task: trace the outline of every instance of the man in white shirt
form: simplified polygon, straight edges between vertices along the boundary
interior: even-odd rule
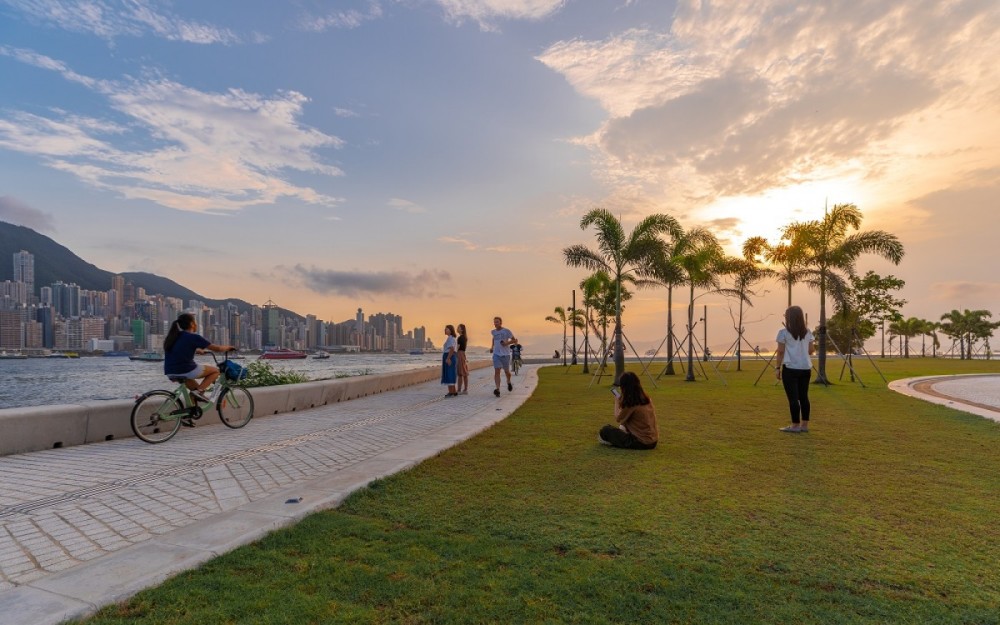
[[[511,351],[509,346],[517,341],[509,329],[502,327],[502,319],[498,315],[494,320],[494,328],[491,332],[493,341],[491,349],[493,364],[495,371],[495,386],[494,395],[499,397],[501,380],[500,372],[502,368],[506,375],[508,392],[512,391],[510,364]]]

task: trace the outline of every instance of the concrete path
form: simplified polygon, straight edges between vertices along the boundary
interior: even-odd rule
[[[530,396],[537,384],[537,366],[526,366],[514,380],[514,391],[493,397],[493,368],[472,371],[470,395],[445,399],[443,386],[429,383],[301,412],[257,418],[240,431],[217,425],[183,429],[165,444],[151,445],[132,439],[0,457],[0,625],[41,625],[81,617],[282,527],[292,524],[312,512],[337,506],[347,495],[373,481],[409,468],[505,419]]]
[[[889,388],[900,393],[974,414],[1000,422],[1000,375],[990,374],[969,374],[965,375],[930,376],[903,379],[890,382]]]

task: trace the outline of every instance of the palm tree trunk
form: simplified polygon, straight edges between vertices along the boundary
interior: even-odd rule
[[[675,375],[673,364],[674,352],[674,340],[672,316],[672,285],[668,285],[668,305],[667,328],[667,363],[664,372],[665,375]]]
[[[826,289],[826,276],[825,271],[821,271],[820,280],[820,294],[821,298],[820,303],[819,338],[817,377],[814,383],[828,385],[829,383],[826,374],[826,307],[825,303]]]
[[[695,381],[693,365],[693,328],[694,294],[694,287],[692,283],[690,287],[690,296],[688,310],[688,355],[687,353],[688,365],[685,381]]]
[[[622,333],[621,312],[621,275],[619,272],[616,284],[616,308],[615,331],[614,361],[615,367],[614,384],[618,386],[621,376],[624,372],[624,353]]]

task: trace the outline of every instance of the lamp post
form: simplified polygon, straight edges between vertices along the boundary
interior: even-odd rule
[[[709,357],[709,352],[707,342],[707,305],[704,305],[703,310],[703,316],[702,321],[704,322],[703,329],[703,360],[708,363]]]
[[[576,307],[575,288],[572,292],[571,322],[573,329],[572,346],[573,348],[571,365],[579,364],[577,362],[576,335]]]

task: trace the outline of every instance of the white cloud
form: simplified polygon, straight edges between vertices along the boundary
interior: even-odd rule
[[[305,15],[298,20],[299,26],[303,30],[315,32],[322,32],[333,29],[353,29],[358,28],[366,22],[378,19],[383,15],[382,9],[379,3],[375,1],[369,1],[367,11],[361,11],[354,9],[343,9],[330,12],[320,15]]]
[[[995,120],[1000,70],[994,60],[1000,56],[1000,4],[983,0],[947,2],[863,0],[856,2],[777,0],[731,1],[681,0],[668,31],[634,29],[599,41],[575,40],[554,43],[537,58],[562,76],[583,96],[594,99],[609,113],[606,123],[591,136],[576,141],[593,149],[600,177],[625,195],[643,194],[705,204],[720,196],[758,193],[766,189],[861,170],[877,178],[900,157],[885,148],[904,129],[912,132],[916,119],[958,109],[964,114]],[[982,110],[981,102],[993,102],[992,110]]]
[[[235,43],[240,39],[229,30],[182,19],[156,9],[143,0],[3,0],[4,3],[26,15],[31,20],[70,31],[88,33],[109,40],[119,37],[136,37],[152,34],[168,40],[200,44]]]
[[[447,19],[454,21],[461,21],[465,19],[470,19],[476,22],[484,29],[492,29],[491,25],[496,19],[519,20],[540,20],[556,12],[565,4],[565,0],[434,0],[444,9]]]
[[[122,118],[121,122],[76,116],[62,111],[52,111],[49,117],[17,111],[0,116],[0,147],[42,157],[50,167],[71,173],[94,187],[111,190],[131,199],[144,199],[177,209],[201,212],[234,210],[251,205],[272,203],[281,197],[293,197],[307,203],[333,205],[342,201],[290,182],[285,176],[289,170],[332,176],[342,175],[341,170],[318,160],[317,150],[340,147],[342,140],[298,123],[308,99],[298,92],[280,92],[269,97],[234,89],[221,93],[203,92],[166,79],[116,83],[77,79],[105,97]],[[75,76],[60,62],[37,55],[12,55],[58,72],[68,77]]]
[[[425,208],[413,202],[404,199],[392,198],[387,203],[387,205],[397,210],[414,214],[421,214],[427,212]]]

